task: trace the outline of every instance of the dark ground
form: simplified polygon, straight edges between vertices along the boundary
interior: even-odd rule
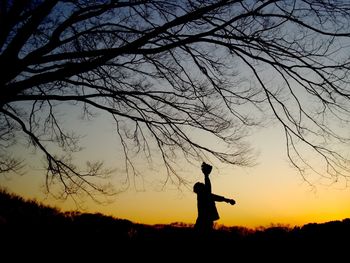
[[[158,225],[150,225],[136,224],[128,220],[120,219],[100,214],[76,213],[72,212],[64,213],[55,208],[49,207],[32,200],[27,200],[0,190],[0,258],[1,262],[69,262],[80,261],[103,262],[107,261],[120,262],[131,261],[158,262],[171,261],[198,262],[202,261],[249,262],[349,262],[350,252],[350,219],[346,219],[319,224],[313,223],[294,228],[279,226],[260,229],[252,229],[241,227],[222,227],[217,229],[209,236],[201,236],[194,232],[192,226],[182,224]]]

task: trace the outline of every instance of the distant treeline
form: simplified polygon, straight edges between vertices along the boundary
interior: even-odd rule
[[[350,219],[346,219],[319,224],[310,223],[300,227],[276,226],[253,229],[242,227],[230,227],[220,226],[209,236],[200,236],[194,232],[192,225],[177,223],[166,225],[153,225],[137,224],[125,219],[121,219],[97,213],[63,212],[58,209],[44,205],[34,200],[28,200],[0,189],[0,222],[1,248],[15,257],[20,257],[25,255],[38,256],[44,251],[54,251],[55,256],[72,255],[89,258],[89,255],[110,256],[120,256],[127,253],[129,259],[144,257],[155,260],[154,256],[165,252],[170,259],[192,256],[204,259],[209,256],[222,257],[236,257],[248,259],[262,258],[280,260],[285,263],[290,260],[307,259],[311,260],[342,257],[350,251],[349,239],[350,235]],[[20,251],[27,251],[26,254],[14,254],[13,249]]]

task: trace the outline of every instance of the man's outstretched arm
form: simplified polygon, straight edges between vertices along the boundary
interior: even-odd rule
[[[205,186],[207,190],[208,193],[211,193],[211,183],[209,177],[209,173],[208,175],[204,174],[205,180]]]
[[[212,193],[212,197],[214,201],[221,202],[226,202],[232,204],[230,205],[234,205],[236,203],[234,199],[225,198],[225,197],[219,195],[213,194]]]
[[[210,172],[211,174],[212,166],[207,164],[203,162],[202,167],[201,165],[201,169],[204,175],[205,182],[205,186],[207,190],[208,193],[211,193],[211,183],[209,177]]]

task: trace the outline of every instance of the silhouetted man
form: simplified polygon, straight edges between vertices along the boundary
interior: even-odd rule
[[[212,166],[203,162],[201,168],[204,175],[205,183],[198,182],[194,184],[193,190],[197,195],[197,204],[198,214],[197,219],[195,225],[195,229],[202,233],[208,233],[212,230],[214,221],[219,219],[219,215],[216,208],[215,202],[226,202],[232,205],[236,203],[234,199],[228,199],[222,196],[217,195],[211,193],[211,183],[209,177],[209,175],[212,169]]]

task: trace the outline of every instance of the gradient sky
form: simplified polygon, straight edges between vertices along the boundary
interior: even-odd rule
[[[237,167],[215,162],[210,162],[214,167],[211,175],[212,191],[217,194],[236,200],[236,205],[232,206],[226,203],[216,203],[221,218],[216,223],[229,226],[261,227],[279,224],[293,226],[314,222],[319,223],[350,218],[350,189],[343,180],[332,184],[322,178],[310,175],[308,184],[288,162],[284,137],[281,127],[276,124],[253,133],[248,139],[253,149],[259,152],[256,166],[249,168]],[[82,204],[86,212],[98,212],[116,217],[130,220],[136,223],[155,224],[167,224],[175,222],[194,223],[197,215],[196,196],[192,190],[192,185],[197,181],[204,181],[199,164],[191,165],[180,159],[177,164],[178,173],[189,181],[188,185],[179,187],[169,182],[165,186],[166,172],[161,162],[155,159],[151,166],[145,165],[141,159],[137,166],[142,173],[142,177],[130,178],[130,186],[118,194],[111,203],[102,205],[88,199]],[[110,180],[117,190],[125,188],[125,174],[123,170],[123,159],[120,142],[115,132],[115,128],[110,118],[102,114],[92,121],[77,121],[79,113],[68,111],[69,106],[66,111],[61,112],[66,127],[84,136],[81,141],[84,148],[79,154],[77,161],[82,163],[86,160],[99,160],[104,161],[107,167],[116,168],[116,172]],[[26,148],[25,142],[20,142],[13,149],[14,153],[24,158],[27,165],[25,175],[9,174],[0,176],[0,186],[5,188],[9,191],[20,195],[26,198],[33,198],[45,204],[57,207],[64,211],[77,209],[73,201],[69,200],[62,202],[44,194],[43,188],[45,173],[41,164],[42,154]],[[264,80],[275,83],[278,78],[272,75],[267,71]],[[346,39],[338,45],[348,47],[348,40]],[[308,103],[309,97],[299,97],[304,100]],[[344,52],[347,58],[349,52],[347,47]],[[236,65],[243,71],[247,71]],[[348,135],[348,130],[344,129]]]
[[[331,185],[318,177],[309,177],[312,187],[305,182],[296,170],[292,169],[287,160],[282,132],[278,125],[260,130],[249,137],[249,142],[259,153],[257,160],[258,164],[251,168],[232,167],[221,163],[212,163],[214,167],[211,175],[212,189],[214,193],[235,199],[237,204],[233,206],[226,203],[216,203],[221,218],[216,223],[228,226],[241,226],[252,227],[267,226],[279,224],[292,226],[315,222],[319,223],[334,220],[339,220],[350,217],[350,189],[341,181]],[[190,182],[188,186],[179,188],[175,185],[169,184],[163,185],[167,175],[156,160],[152,167],[139,165],[143,172],[144,176],[130,179],[130,185],[128,189],[118,194],[110,204],[100,205],[88,200],[83,204],[86,212],[98,212],[139,223],[152,224],[167,224],[175,222],[194,223],[197,215],[196,196],[192,191],[192,184],[197,181],[204,181],[200,168],[187,164],[183,160],[179,160],[179,174],[187,178]],[[125,179],[121,166],[123,162],[119,142],[113,131],[114,127],[110,120],[103,115],[91,122],[86,121],[76,122],[76,115],[66,116],[67,125],[85,135],[81,142],[85,148],[78,156],[83,160],[87,159],[104,160],[107,166],[118,168],[116,173],[112,178],[112,182],[116,188],[123,188]],[[25,175],[9,175],[0,177],[0,185],[7,188],[11,192],[16,193],[26,198],[33,198],[43,203],[58,207],[64,211],[77,209],[71,200],[64,202],[56,200],[43,194],[44,172],[40,164],[40,158],[31,153],[25,153],[27,166]],[[23,148],[18,147],[18,151],[23,152]]]

